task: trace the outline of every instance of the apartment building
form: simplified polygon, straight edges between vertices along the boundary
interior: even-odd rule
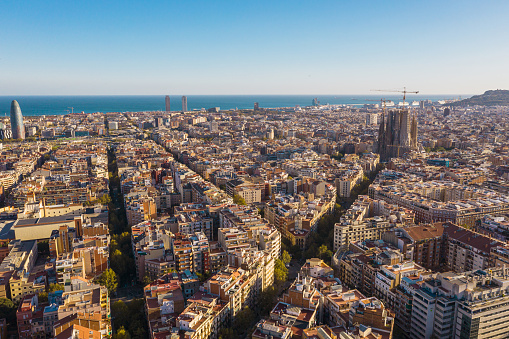
[[[350,197],[351,192],[355,186],[361,182],[364,176],[364,172],[361,166],[353,166],[341,174],[341,176],[335,179],[335,183],[339,197],[346,198]]]
[[[172,280],[167,283],[162,282],[151,284],[145,287],[144,293],[145,297],[145,310],[150,329],[152,335],[155,333],[169,330],[172,317],[175,313],[178,314],[184,311],[185,307],[185,301],[180,282],[177,280]]]
[[[281,235],[279,231],[272,227],[266,227],[258,231],[259,236],[258,237],[259,249],[266,251],[275,259],[279,258],[281,251]]]
[[[398,181],[390,184],[384,184],[385,177],[395,175],[388,172],[382,175],[369,187],[369,196],[376,199],[384,200],[389,203],[398,205],[413,211],[417,222],[431,223],[436,222],[448,222],[469,227],[474,227],[478,221],[488,214],[503,214],[509,212],[509,199],[505,196],[492,191],[478,189],[448,181],[423,181],[401,177]]]
[[[11,299],[16,302],[22,300],[25,296],[34,294],[38,294],[46,291],[48,285],[47,278],[44,272],[34,273],[26,273],[22,276],[19,276],[17,270],[12,276],[9,281]]]
[[[409,221],[408,216],[409,212],[396,206],[383,204],[381,201],[371,199],[367,196],[359,196],[346,213],[341,217],[340,222],[335,224],[334,229],[334,251],[342,250],[347,250],[349,242],[355,242],[370,239],[380,239],[384,233],[396,227],[400,227]]]
[[[375,297],[372,297],[354,301],[349,311],[349,325],[358,324],[362,324],[365,327],[370,327],[372,332],[381,335],[392,337],[394,325],[394,313],[386,308],[382,302]],[[358,326],[361,328],[361,325]]]
[[[86,279],[74,278],[69,292],[59,291],[48,294],[48,303],[40,304],[36,293],[24,296],[16,313],[18,328],[18,334],[20,338],[56,338],[83,337],[104,338],[112,335],[111,327],[110,304],[107,289],[98,285],[90,284]]]
[[[218,242],[224,250],[228,252],[233,250],[245,248],[246,249],[251,247],[251,242],[248,236],[248,232],[238,228],[220,228],[218,231]]]
[[[411,261],[393,265],[382,265],[376,274],[375,283],[375,296],[384,302],[389,309],[394,310],[396,305],[396,296],[394,292],[396,288],[400,285],[402,279],[406,277],[419,277],[421,273],[425,271],[423,267]]]
[[[242,265],[245,269],[227,266],[222,270],[213,275],[210,279],[205,282],[203,286],[203,291],[208,294],[218,296],[220,300],[229,303],[230,314],[233,318],[244,306],[248,306],[253,309],[261,293],[269,286],[273,284],[273,269],[274,259],[267,255],[261,258],[257,265]],[[266,265],[266,269],[262,268]]]
[[[0,265],[0,271],[2,278],[1,286],[2,288],[2,293],[14,300],[19,301],[23,296],[37,292],[45,289],[46,281],[34,274],[30,274],[36,262],[38,253],[37,248],[37,241],[33,240],[29,241],[13,240],[8,244],[9,252]]]
[[[151,220],[157,217],[157,210],[155,202],[152,197],[144,197],[137,200],[126,201],[126,213],[127,217],[128,225],[131,226],[138,224],[146,220]]]
[[[173,233],[180,233],[189,234],[197,232],[203,232],[209,240],[213,240],[213,219],[210,215],[207,205],[203,204],[187,203],[189,204],[183,204],[175,207],[174,212],[176,226],[170,225],[170,228]]]
[[[473,336],[480,338],[489,337],[508,337],[509,329],[506,323],[509,316],[509,310],[507,306],[509,302],[509,273],[507,268],[496,269],[480,270],[472,272],[456,273],[450,272],[437,274],[436,278],[425,281],[420,289],[414,294],[412,311],[411,332],[412,338],[467,338]]]
[[[245,180],[239,179],[231,180],[226,183],[226,191],[231,197],[237,195],[243,198],[248,205],[255,203],[260,203],[265,197],[265,180],[258,180],[255,178],[243,179]]]
[[[414,225],[395,229],[393,238],[389,240],[393,244],[397,245],[400,250],[405,253],[407,258],[411,259],[418,264],[428,269],[438,270],[440,268],[442,261],[444,241],[443,237],[444,229],[442,223],[434,223],[432,224],[428,224]],[[384,234],[384,238],[389,239],[388,234]]]
[[[447,267],[457,273],[468,271],[482,270],[495,265],[490,254],[492,249],[504,245],[504,243],[478,233],[450,223],[443,223],[444,235],[447,247],[444,248]]]
[[[73,252],[59,255],[54,264],[58,284],[63,285],[66,291],[70,290],[73,277],[79,277],[84,278],[86,277],[85,272],[86,271],[85,266],[84,258],[79,256],[75,256]]]
[[[209,295],[200,292],[197,297],[190,301],[189,305],[185,309],[176,319],[177,328],[184,333],[184,339],[218,339],[219,329],[226,327],[230,320],[229,314],[228,303],[223,302],[219,298]]]
[[[164,229],[164,222],[146,221],[132,227],[131,238],[132,248],[135,261],[135,268],[138,281],[142,281],[143,277],[150,274],[152,270],[147,271],[148,262],[153,263],[153,260],[157,260],[170,261],[168,256],[171,245],[171,240],[169,232]],[[157,278],[153,274],[152,278]]]
[[[330,327],[342,326],[347,327],[349,322],[349,312],[355,301],[365,299],[365,296],[357,290],[344,290],[340,284],[338,287],[328,293],[324,297],[324,320]]]
[[[300,273],[306,276],[309,276],[315,278],[333,276],[334,274],[333,269],[320,259],[316,258],[307,259],[305,263],[301,268]]]
[[[391,224],[390,221],[380,217],[374,217],[374,218],[366,220],[361,223],[355,222],[351,224],[348,222],[344,222],[336,223],[334,227],[334,251],[343,250],[347,249],[350,242],[355,242],[370,239],[380,239],[383,233],[394,228],[394,224]]]

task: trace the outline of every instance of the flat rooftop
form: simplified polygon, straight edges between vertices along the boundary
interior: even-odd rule
[[[77,216],[73,215],[64,215],[63,216],[45,217],[41,218],[23,219],[17,219],[14,226],[15,228],[20,227],[38,225],[46,224],[61,223],[66,223],[73,222],[75,217]]]

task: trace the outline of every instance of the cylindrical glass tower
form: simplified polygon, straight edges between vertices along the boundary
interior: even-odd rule
[[[10,119],[11,123],[12,137],[14,139],[25,139],[25,129],[24,129],[22,113],[19,105],[17,101],[13,100],[11,104]]]

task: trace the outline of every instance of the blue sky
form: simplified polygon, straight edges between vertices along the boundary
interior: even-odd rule
[[[371,89],[389,89],[406,87],[427,94],[475,94],[498,88],[509,89],[509,1],[339,1],[264,1],[107,1],[21,1],[1,0],[0,5],[0,95],[133,94],[369,94]]]

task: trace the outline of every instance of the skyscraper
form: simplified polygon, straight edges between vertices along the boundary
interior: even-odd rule
[[[13,100],[11,104],[10,119],[11,123],[12,137],[15,139],[25,139],[25,131],[23,123],[22,114],[20,107],[17,101]]]
[[[187,112],[187,98],[186,96],[182,96],[182,110],[183,112]]]
[[[168,114],[170,111],[170,97],[167,95],[165,98],[165,109]]]

